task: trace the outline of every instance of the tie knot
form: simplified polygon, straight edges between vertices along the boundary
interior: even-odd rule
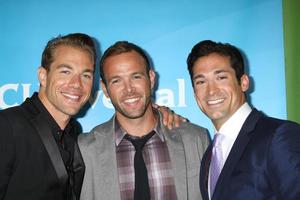
[[[126,139],[132,143],[136,150],[141,150],[147,142],[155,133],[155,131],[151,131],[151,132],[144,136],[140,137],[133,137],[127,134],[125,135],[125,139]]]
[[[225,136],[219,133],[216,133],[214,136],[213,142],[213,146],[216,147],[220,147],[222,143],[222,141],[226,140],[225,139]]]

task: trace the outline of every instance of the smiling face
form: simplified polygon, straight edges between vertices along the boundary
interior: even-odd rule
[[[194,92],[196,100],[200,108],[212,121],[214,125],[217,130],[233,115],[240,106],[244,104],[246,100],[244,92],[248,90],[249,84],[249,80],[247,75],[245,74],[241,77],[240,84],[236,78],[234,69],[231,67],[229,57],[220,55],[215,53],[212,53],[207,56],[201,57],[194,63],[193,70],[193,76]]]
[[[104,93],[108,97],[109,97],[116,110],[116,114],[118,118],[126,119],[135,119],[140,118],[144,116],[146,112],[151,110],[151,89],[153,88],[155,77],[155,73],[151,70],[147,73],[145,62],[143,58],[136,51],[131,51],[126,53],[122,53],[118,55],[107,57],[103,65],[103,70],[106,82],[107,84],[101,83]]]
[[[48,71],[42,67],[39,68],[38,74],[40,82],[40,87],[39,96],[44,105],[59,124],[63,121],[69,120],[71,116],[76,115],[82,106],[86,103],[90,96],[93,80],[94,63],[89,53],[78,48],[65,45],[61,45],[55,50],[54,59],[50,66]]]

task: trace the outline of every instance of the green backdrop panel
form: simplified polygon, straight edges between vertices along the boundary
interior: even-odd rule
[[[285,51],[285,58],[286,80],[286,87],[287,105],[287,109],[288,119],[295,121],[300,123],[300,63],[300,5],[300,0],[283,0],[283,5],[284,27]]]

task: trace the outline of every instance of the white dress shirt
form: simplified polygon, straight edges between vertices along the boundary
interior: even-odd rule
[[[222,169],[224,165],[228,156],[235,141],[246,119],[250,113],[251,113],[252,109],[247,102],[246,102],[223,124],[219,130],[215,130],[215,133],[218,133],[223,135],[224,137],[224,141],[223,139],[221,144],[222,154],[222,159],[224,163],[222,163]],[[209,199],[211,199],[212,195],[211,193],[210,195],[210,176],[209,174],[208,183],[208,187]]]

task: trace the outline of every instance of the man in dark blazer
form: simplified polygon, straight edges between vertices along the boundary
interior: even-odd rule
[[[49,41],[43,52],[41,66],[38,70],[38,76],[40,84],[39,92],[34,94],[19,106],[0,111],[0,200],[74,200],[79,198],[85,167],[76,140],[79,132],[78,123],[72,118],[88,100],[91,91],[93,80],[94,67],[96,55],[93,40],[87,35],[78,33],[64,36],[60,36]]]
[[[200,186],[203,199],[224,200],[238,200],[242,199],[257,200],[270,199],[275,200],[293,200],[300,199],[300,128],[299,124],[289,121],[268,117],[254,108],[252,109],[246,101],[245,93],[249,87],[249,79],[244,70],[244,62],[240,52],[237,48],[229,44],[216,43],[212,41],[206,40],[195,45],[189,55],[187,60],[188,68],[191,78],[197,103],[203,112],[211,119],[216,131],[213,144],[207,150],[201,163]]]

